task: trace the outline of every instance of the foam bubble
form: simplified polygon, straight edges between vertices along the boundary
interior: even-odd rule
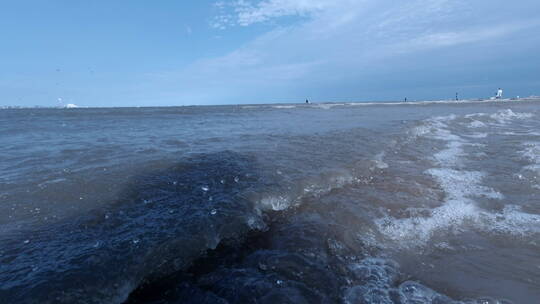
[[[348,267],[353,274],[352,280],[353,286],[345,289],[343,299],[345,303],[379,303],[383,304],[406,303],[458,304],[463,302],[457,302],[448,297],[437,292],[417,282],[407,281],[399,284],[401,275],[397,263],[387,260],[375,258],[367,258],[358,263],[352,264]]]
[[[524,237],[528,235],[540,233],[540,215],[523,212],[519,206],[515,205],[508,205],[499,213],[484,213],[483,216],[488,227],[494,232],[507,234]]]
[[[535,164],[540,164],[540,142],[527,142],[522,145],[526,148],[525,149],[521,151],[522,156],[530,161]]]
[[[260,202],[260,203],[264,210],[268,210],[281,211],[285,210],[291,205],[291,201],[289,198],[282,196],[270,196],[263,198]]]
[[[503,197],[501,193],[497,192],[490,188],[480,185],[480,182],[485,175],[485,173],[474,171],[456,170],[445,168],[434,168],[428,170],[427,173],[433,176],[439,183],[449,198],[454,199],[461,200],[472,197],[486,197],[494,199],[502,199]]]
[[[386,169],[390,166],[385,162],[383,160],[385,156],[385,152],[383,151],[375,156],[374,159],[375,164],[376,168],[381,169]]]
[[[436,303],[445,304],[459,304],[456,302],[444,295],[442,295],[427,287],[418,283],[411,281],[406,281],[399,286],[399,290],[406,300],[405,303],[415,303],[438,304]]]
[[[533,172],[533,174],[540,175],[540,142],[527,142],[523,144],[524,149],[519,152],[521,154],[522,158],[527,160],[531,163],[522,169]],[[536,189],[540,189],[540,185],[538,183],[537,176],[534,176],[531,180],[534,184],[531,186]]]
[[[464,156],[463,152],[462,143],[458,141],[451,141],[447,143],[447,148],[439,152],[434,154],[435,160],[440,164],[447,164],[456,165],[460,163],[461,156]]]
[[[352,274],[352,281],[356,285],[346,289],[344,293],[344,303],[385,303],[391,304],[395,303],[392,299],[396,297],[396,291],[392,286],[397,283],[399,276],[398,264],[392,261],[375,258],[367,258],[358,263],[353,263],[349,265],[349,270]]]

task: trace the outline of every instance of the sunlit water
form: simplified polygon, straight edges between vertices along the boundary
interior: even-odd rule
[[[537,303],[540,298],[540,101],[492,102],[488,103],[348,104],[108,109],[0,109],[0,303],[346,303]]]

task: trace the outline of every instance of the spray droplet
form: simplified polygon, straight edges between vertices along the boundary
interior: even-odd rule
[[[207,186],[202,186],[201,189],[206,192],[209,191],[209,187]]]

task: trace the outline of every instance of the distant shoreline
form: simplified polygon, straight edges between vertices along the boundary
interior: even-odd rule
[[[399,101],[342,101],[320,102],[310,102],[308,105],[302,102],[292,103],[272,103],[250,104],[233,104],[211,105],[182,105],[160,106],[114,106],[108,107],[78,106],[71,104],[68,106],[34,106],[30,107],[18,106],[0,106],[0,110],[11,109],[63,109],[67,110],[88,109],[122,109],[145,108],[173,108],[196,107],[229,107],[233,106],[240,107],[276,107],[291,108],[291,106],[297,107],[315,107],[323,105],[334,106],[356,106],[391,105],[416,105],[439,104],[457,104],[480,103],[492,103],[515,102],[540,101],[540,96],[528,96],[530,97],[510,98],[497,99],[485,98],[463,99],[457,100],[450,99],[442,100],[421,100]]]

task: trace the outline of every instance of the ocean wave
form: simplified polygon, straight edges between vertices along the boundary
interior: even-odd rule
[[[519,178],[525,178],[531,183],[533,188],[540,189],[540,142],[530,142],[530,141],[522,144],[523,149],[518,152],[521,158],[529,162],[530,163],[522,168],[523,174],[519,174]]]
[[[471,128],[481,128],[486,127],[486,124],[482,122],[477,120],[474,120],[468,124],[468,127]]]
[[[500,123],[505,123],[511,120],[517,119],[521,120],[522,119],[532,118],[534,114],[530,113],[517,113],[513,112],[510,108],[505,110],[501,110],[494,114],[491,114],[489,117],[499,122]]]
[[[520,152],[523,157],[528,160],[532,163],[532,168],[536,168],[535,167],[540,165],[540,142],[525,142],[527,143],[523,143],[524,149]]]
[[[481,185],[480,182],[484,175],[483,173],[470,171],[455,170],[444,168],[429,169],[427,173],[433,176],[438,181],[445,193],[445,200],[441,206],[431,209],[421,209],[416,212],[411,213],[415,216],[399,219],[387,216],[376,221],[380,231],[386,236],[404,246],[421,246],[426,245],[437,231],[452,231],[455,233],[460,231],[466,220],[478,221],[481,215],[481,211],[476,205],[473,199],[475,197],[485,197],[499,200],[503,198],[501,194],[487,187]]]
[[[505,197],[498,191],[482,185],[482,181],[486,176],[485,172],[467,170],[462,167],[469,154],[465,153],[464,147],[469,146],[482,149],[486,145],[475,143],[470,143],[452,132],[449,124],[459,119],[454,115],[435,117],[421,122],[419,126],[414,127],[411,132],[414,137],[420,137],[444,142],[446,147],[441,150],[433,153],[433,160],[436,167],[427,170],[426,174],[434,178],[444,192],[444,200],[440,206],[433,208],[409,208],[410,217],[396,218],[388,215],[375,221],[379,230],[383,235],[405,247],[412,246],[425,246],[438,231],[455,233],[459,233],[466,222],[478,223],[485,219],[487,213],[476,205],[474,198],[484,198],[494,200],[501,200]]]
[[[9,284],[5,284],[0,293],[11,302],[28,302],[30,297],[43,303],[51,302],[60,303],[72,302],[75,298],[85,297],[92,302],[105,302],[118,303],[126,299],[130,292],[144,281],[162,277],[185,268],[207,250],[216,248],[223,240],[242,238],[255,227],[263,230],[265,226],[253,205],[240,195],[256,186],[259,177],[249,175],[256,171],[251,168],[253,161],[248,157],[228,152],[210,155],[202,155],[188,160],[174,167],[140,175],[134,178],[115,204],[108,207],[103,207],[84,216],[66,219],[56,224],[52,224],[36,233],[20,231],[1,242],[2,247],[13,249],[8,253],[4,253],[2,259],[14,259],[3,271],[3,277],[10,277]],[[69,277],[78,277],[77,281],[70,281]]]
[[[446,304],[469,304],[486,303],[484,304],[509,303],[494,299],[485,298],[479,299],[472,299],[464,301],[457,301],[422,284],[414,281],[408,280],[400,273],[398,264],[391,260],[378,258],[368,258],[348,266],[353,274],[351,281],[352,286],[346,287],[343,298],[343,302],[347,304],[366,303],[394,304],[399,303]]]
[[[343,170],[324,173],[317,177],[289,182],[277,180],[280,175],[272,176],[262,173],[254,165],[255,160],[248,156],[231,152],[193,156],[172,167],[144,173],[132,179],[115,204],[101,208],[81,217],[67,219],[34,233],[20,231],[0,242],[1,247],[13,249],[8,253],[3,253],[2,259],[14,261],[2,270],[4,278],[9,277],[9,283],[4,285],[0,295],[13,302],[27,302],[29,296],[42,302],[69,303],[75,298],[85,297],[94,302],[107,302],[116,303],[124,301],[132,291],[146,281],[158,280],[179,271],[184,270],[208,251],[233,240],[240,242],[251,232],[267,230],[266,212],[284,211],[301,203],[305,197],[315,198],[342,187],[358,182],[358,178]],[[77,282],[69,282],[70,276],[79,278]],[[97,276],[106,278],[100,281]]]
[[[469,126],[472,127],[484,127],[488,123],[508,124],[510,121],[529,119],[535,116],[531,113],[515,112],[510,109],[506,109],[504,110],[500,110],[495,113],[491,114],[485,113],[476,113],[464,115],[466,119],[473,119]]]

